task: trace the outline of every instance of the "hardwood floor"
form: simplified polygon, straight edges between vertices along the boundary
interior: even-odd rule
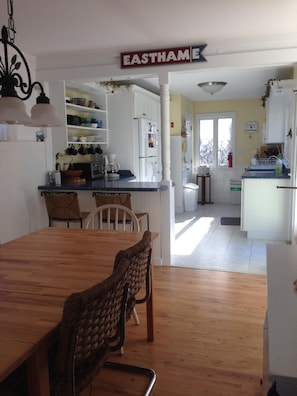
[[[152,367],[157,371],[157,379],[152,395],[157,396],[181,396],[185,395],[202,396],[206,395],[217,396],[264,396],[267,391],[260,386],[263,364],[263,326],[266,308],[266,276],[185,268],[165,267],[154,267],[155,285],[156,336],[154,343],[146,343],[145,310],[143,305],[136,307],[142,323],[137,327],[131,319],[128,324],[124,356],[113,355],[110,360]],[[103,369],[94,381],[92,396],[119,394],[124,395],[140,395],[144,383],[143,379],[126,373],[122,375],[112,370]]]

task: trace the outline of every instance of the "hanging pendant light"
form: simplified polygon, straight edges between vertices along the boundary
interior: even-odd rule
[[[197,84],[204,92],[212,95],[220,91],[227,83],[225,82],[219,82],[213,81],[211,82],[205,82]]]
[[[7,0],[7,6],[9,18],[8,21],[8,27],[3,26],[1,32],[1,37],[0,41],[3,45],[4,60],[0,55],[0,123],[9,124],[20,124],[28,126],[45,126],[49,127],[62,126],[63,124],[58,118],[55,108],[51,105],[49,99],[45,94],[42,84],[39,81],[31,82],[31,75],[27,61],[21,51],[15,46],[14,41],[16,31],[15,31],[13,15],[13,0]],[[24,101],[30,98],[35,86],[39,86],[40,94],[36,101],[36,105],[32,109],[30,118],[26,112]],[[9,49],[16,53],[9,59]],[[23,68],[24,72],[21,74],[20,69]]]
[[[36,100],[36,104],[32,107],[31,112],[31,118],[33,121],[34,125],[44,127],[58,127],[62,125],[62,124],[58,117],[56,113],[55,107],[49,103],[48,97],[42,92]]]

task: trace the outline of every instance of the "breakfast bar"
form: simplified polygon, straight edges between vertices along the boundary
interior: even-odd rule
[[[138,212],[145,212],[149,213],[150,230],[160,235],[154,243],[153,254],[153,261],[155,265],[169,265],[170,261],[170,239],[168,230],[170,227],[170,217],[168,214],[168,205],[164,206],[167,201],[164,197],[171,190],[165,182],[142,182],[127,178],[123,178],[113,181],[109,181],[103,178],[102,179],[90,180],[78,184],[64,183],[57,185],[54,183],[37,186],[39,191],[77,191],[80,205],[82,211],[88,212],[96,208],[95,200],[93,196],[93,192],[110,192],[116,193],[127,192],[131,193],[133,211]]]

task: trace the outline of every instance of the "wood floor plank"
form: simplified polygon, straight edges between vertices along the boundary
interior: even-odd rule
[[[157,381],[152,394],[156,396],[179,396],[188,395],[207,396],[264,396],[267,391],[260,386],[263,366],[263,327],[266,308],[266,277],[262,275],[252,275],[248,274],[167,267],[154,267],[155,293],[156,334],[154,343],[146,342],[145,310],[143,305],[137,308],[141,322],[141,326],[136,326],[132,320],[128,323],[124,356],[113,355],[111,360],[151,367],[157,371]],[[140,378],[127,374],[123,375],[105,368],[94,381],[92,396],[119,394],[124,395],[140,395],[145,382]]]

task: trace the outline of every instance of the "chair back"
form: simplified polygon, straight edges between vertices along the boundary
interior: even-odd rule
[[[130,209],[125,206],[116,204],[106,204],[96,208],[90,213],[85,222],[85,228],[102,229],[114,230],[129,231],[140,231],[140,228],[138,220],[134,212]]]
[[[135,304],[144,303],[150,297],[151,291],[151,258],[152,246],[151,231],[145,231],[141,241],[125,250],[122,250],[117,253],[114,264],[114,270],[117,270],[123,259],[127,259],[129,261],[128,276],[129,289],[127,301],[127,319],[129,319],[135,305]],[[137,294],[145,284],[146,291],[145,296],[140,299],[135,298]]]
[[[115,204],[122,205],[127,207],[134,212],[141,226],[141,224],[142,220],[146,220],[146,224],[148,231],[149,229],[149,216],[148,212],[136,212],[133,210],[132,203],[132,198],[131,194],[126,192],[124,193],[113,193],[93,192],[93,197],[95,197],[96,207],[108,204]]]
[[[93,192],[93,195],[95,198],[96,207],[108,204],[116,204],[125,206],[132,210],[132,203],[131,194],[129,193],[111,193]]]
[[[44,191],[40,194],[44,196],[49,219],[66,221],[69,220],[80,220],[81,216],[80,206],[79,205],[78,196],[76,192],[60,192]]]
[[[124,331],[122,328],[125,324],[125,306],[127,295],[127,271],[129,264],[128,260],[123,259],[118,267],[118,271],[114,271],[110,277],[98,284],[84,291],[70,295],[65,301],[62,319],[60,328],[55,363],[55,376],[61,380],[53,382],[60,383],[62,387],[55,394],[60,394],[64,396],[74,396],[80,393],[86,386],[90,384],[103,365],[107,357],[110,350],[110,342],[117,333]]]

